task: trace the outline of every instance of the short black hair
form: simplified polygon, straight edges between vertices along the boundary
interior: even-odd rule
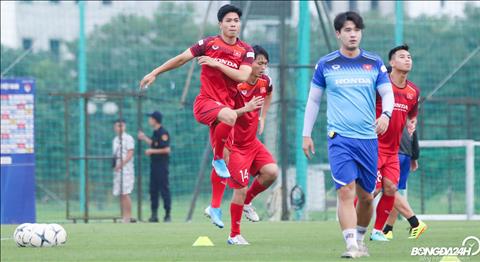
[[[392,68],[389,64],[388,66],[386,66],[387,72],[389,75],[392,71]]]
[[[258,55],[262,55],[267,59],[265,60],[270,61],[269,59],[269,55],[267,51],[262,47],[259,45],[255,45],[254,47],[253,45],[254,55],[255,53],[255,57],[256,59]]]
[[[120,118],[121,119],[116,119],[114,122],[114,124],[120,123],[124,123],[125,124],[126,123],[125,120]]]
[[[408,51],[409,50],[409,46],[406,44],[405,44],[395,47],[389,51],[388,57],[390,61],[391,60],[393,56],[397,51],[402,50]]]
[[[364,29],[365,27],[364,23],[363,22],[363,18],[356,12],[352,11],[348,11],[346,12],[340,13],[335,17],[334,22],[334,27],[336,31],[341,31],[341,30],[344,25],[346,21],[352,21],[355,25],[356,27],[360,29]]]
[[[227,5],[223,5],[218,11],[217,16],[219,22],[222,22],[223,18],[229,13],[233,12],[238,14],[239,18],[241,18],[242,14],[242,10],[239,8],[235,6],[230,4],[225,4]]]

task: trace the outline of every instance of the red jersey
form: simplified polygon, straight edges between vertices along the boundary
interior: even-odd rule
[[[254,59],[254,51],[249,45],[244,42],[237,39],[236,43],[232,45],[228,44],[219,36],[212,36],[201,40],[190,48],[192,55],[196,57],[201,56],[208,56],[225,65],[238,70],[242,64],[251,66]],[[207,97],[228,106],[233,108],[234,104],[233,98],[236,96],[237,91],[236,87],[238,83],[231,79],[219,70],[208,66],[202,66],[200,79],[201,83],[200,95]]]
[[[415,84],[408,80],[407,79],[405,88],[398,88],[391,80],[394,97],[394,107],[387,131],[382,135],[378,135],[378,142],[379,154],[390,155],[394,155],[398,154],[401,136],[405,126],[407,117],[412,118],[416,117],[418,113],[418,101],[421,93]],[[377,119],[382,114],[382,105],[381,98],[377,93],[376,104],[376,113]]]
[[[260,114],[260,109],[246,113],[237,118],[234,130],[233,146],[240,148],[246,148],[254,144],[257,138],[256,135]],[[262,75],[253,86],[246,82],[238,84],[237,88],[239,92],[235,100],[237,108],[241,108],[255,96],[258,97],[265,97],[271,93],[273,89],[270,77],[266,75]]]

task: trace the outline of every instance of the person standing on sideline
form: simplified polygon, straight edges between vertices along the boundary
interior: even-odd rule
[[[120,196],[121,212],[124,223],[137,222],[131,218],[131,199],[130,195],[134,187],[134,150],[135,143],[132,136],[125,132],[126,128],[125,121],[121,119],[114,121],[114,130],[116,135],[112,143],[112,148],[114,159],[115,159],[112,166],[114,175],[113,182],[113,196]]]
[[[151,162],[150,167],[150,187],[151,209],[152,214],[148,222],[158,222],[159,191],[161,195],[164,203],[165,214],[163,222],[170,222],[171,218],[170,214],[171,208],[171,195],[169,187],[169,181],[168,177],[169,173],[169,156],[171,151],[170,146],[170,137],[167,131],[162,124],[162,114],[156,110],[155,112],[151,113],[148,120],[149,124],[154,130],[153,134],[151,138],[147,137],[142,131],[138,131],[138,138],[148,144],[151,147],[145,151],[145,154],[150,157]]]

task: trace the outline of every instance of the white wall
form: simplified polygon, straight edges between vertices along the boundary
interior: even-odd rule
[[[11,1],[1,1],[1,29],[0,27],[1,35],[1,43],[9,47],[14,47],[18,45],[17,40],[16,20],[15,17],[16,14],[15,9],[15,2]]]
[[[480,1],[445,1],[443,8],[441,5],[441,1],[406,1],[406,8],[408,15],[412,17],[416,17],[423,14],[431,16],[437,15],[464,16],[463,11],[466,3],[470,2],[477,6],[480,6]]]

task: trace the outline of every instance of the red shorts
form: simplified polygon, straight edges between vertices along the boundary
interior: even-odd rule
[[[200,123],[208,126],[212,126],[216,122],[219,112],[224,108],[228,106],[223,103],[204,96],[199,94],[194,101],[193,110],[194,116],[196,120]]]
[[[398,185],[399,180],[400,176],[400,167],[398,155],[383,155],[379,154],[378,159],[378,168],[376,188],[378,189],[383,187],[383,179],[386,178],[392,182],[396,185]]]
[[[248,186],[249,182],[250,175],[256,176],[262,167],[268,164],[276,163],[273,157],[267,149],[261,142],[259,141],[252,146],[246,149],[240,149],[236,147],[232,148],[229,157],[228,168],[230,172],[231,176],[228,180],[229,186],[234,189],[239,189]]]

